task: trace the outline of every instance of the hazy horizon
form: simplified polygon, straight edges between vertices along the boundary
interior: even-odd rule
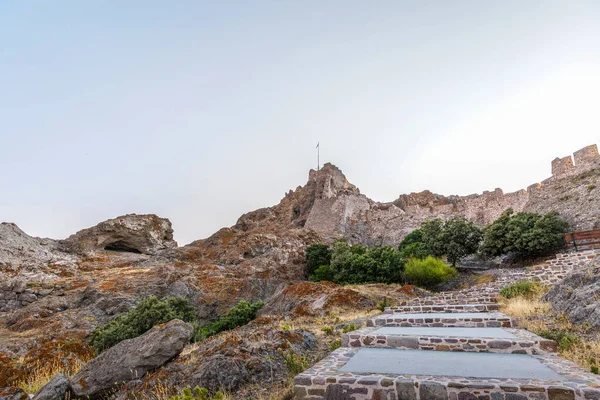
[[[0,221],[13,222],[30,235],[59,239],[110,218],[129,213],[154,214],[171,219],[180,246],[232,225],[242,213],[277,204],[287,191],[305,183],[317,161],[315,145],[320,141],[321,163],[332,162],[370,199],[387,203],[401,194],[426,190],[445,195],[466,195],[501,188],[508,194],[549,177],[551,160],[600,141],[600,1],[583,1],[427,2],[383,1],[374,4],[355,1],[301,2],[250,1],[241,3],[182,1],[175,5],[157,1],[79,2],[72,0],[56,4],[9,1],[0,4],[0,138],[2,182]]]

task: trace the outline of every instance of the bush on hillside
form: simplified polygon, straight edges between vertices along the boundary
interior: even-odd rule
[[[483,236],[481,229],[476,226],[465,218],[455,217],[444,222],[441,237],[439,245],[442,249],[448,260],[454,267],[457,261],[469,255],[476,253],[478,249]]]
[[[480,249],[481,254],[487,258],[512,253],[522,259],[529,259],[553,254],[565,247],[564,234],[568,227],[568,223],[555,212],[551,212],[543,215],[535,213],[523,212],[515,214],[512,209],[508,209],[495,221],[486,227],[484,233],[484,239]]]
[[[419,228],[413,231],[406,236],[399,245],[398,250],[405,261],[411,258],[417,258],[421,259],[431,255],[427,250],[425,245],[423,236],[424,236],[423,230]]]
[[[256,313],[265,305],[261,300],[254,303],[250,303],[246,301],[241,300],[223,316],[217,321],[212,323],[195,329],[193,341],[200,341],[224,331],[234,329],[237,327],[245,325],[256,318]]]
[[[405,271],[406,281],[410,284],[426,288],[431,288],[456,276],[457,274],[457,270],[440,259],[430,256],[424,259],[419,259],[413,258],[408,261],[405,266]]]
[[[91,334],[91,338],[90,343],[98,354],[126,339],[134,338],[141,335],[149,330],[155,325],[165,323],[174,319],[178,319],[188,322],[192,322],[196,320],[195,311],[186,298],[168,298],[159,300],[156,296],[152,296],[140,301],[135,308],[123,315],[118,316],[108,323],[94,330]]]
[[[330,269],[334,282],[341,284],[384,283],[398,283],[402,281],[403,277],[403,269],[404,263],[399,252],[390,246],[373,247],[371,248],[360,245],[350,245],[344,242],[337,242],[334,246],[331,260]]]
[[[306,250],[306,254],[307,270],[309,276],[313,275],[318,268],[325,265],[329,265],[331,261],[331,257],[332,251],[328,246],[322,243],[314,244],[308,246]]]
[[[503,288],[500,291],[500,295],[508,299],[514,298],[519,296],[531,298],[539,295],[542,291],[542,287],[539,282],[529,281],[520,281]]]
[[[448,260],[453,266],[461,259],[478,251],[482,237],[482,233],[480,229],[471,222],[462,217],[455,217],[444,222],[440,219],[436,219],[424,222],[420,228],[410,233],[399,245],[399,250],[404,259],[415,258],[421,259],[428,256],[441,257],[446,256]]]
[[[333,282],[335,278],[334,274],[329,265],[322,265],[314,271],[310,278],[313,282],[328,281]]]

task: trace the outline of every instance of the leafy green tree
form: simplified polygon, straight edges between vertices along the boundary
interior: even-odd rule
[[[442,231],[439,237],[442,242],[437,245],[442,249],[450,263],[455,266],[457,261],[471,254],[476,253],[482,239],[482,231],[470,221],[460,217],[455,217],[444,222]]]
[[[399,249],[403,257],[408,258],[424,258],[430,255],[437,257],[446,256],[453,266],[461,259],[476,252],[482,238],[482,231],[471,222],[461,217],[455,217],[444,222],[440,219],[436,219],[424,222],[421,227],[407,236],[400,245]]]
[[[332,251],[328,246],[322,243],[314,244],[308,246],[306,250],[306,257],[308,276],[313,275],[314,273],[319,267],[330,264]]]
[[[405,272],[407,282],[425,288],[431,288],[438,284],[456,276],[457,274],[457,270],[440,259],[430,256],[424,259],[411,259],[406,263]]]
[[[568,223],[555,212],[551,212],[543,215],[529,212],[522,212],[512,215],[512,210],[506,210],[499,219],[486,227],[484,236],[484,240],[480,250],[483,256],[490,257],[512,253],[522,259],[529,259],[555,253],[565,246],[564,234],[568,227]]]
[[[423,242],[426,250],[430,255],[437,257],[441,257],[445,255],[444,241],[443,234],[444,224],[442,220],[438,218],[424,222],[421,227],[422,233]]]
[[[310,277],[313,282],[325,281],[329,281],[333,282],[335,278],[334,274],[329,265],[322,265],[314,271],[314,274]]]
[[[480,248],[481,255],[485,258],[495,257],[506,253],[509,246],[507,239],[508,225],[514,213],[513,209],[509,208],[502,213],[499,218],[485,227],[483,242]]]
[[[407,235],[399,245],[398,249],[403,259],[407,260],[411,258],[417,258],[421,259],[426,257],[430,255],[426,248],[424,241],[424,237],[423,230],[420,228],[413,231]]]
[[[401,282],[403,277],[403,259],[399,252],[389,246],[375,247],[371,248],[360,245],[350,245],[344,242],[338,242],[334,244],[330,266],[320,266],[315,272],[311,278],[316,281],[321,280],[327,280],[342,284],[374,283],[378,282],[387,283]]]

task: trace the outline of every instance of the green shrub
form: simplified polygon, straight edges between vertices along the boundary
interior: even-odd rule
[[[326,335],[330,336],[333,335],[334,331],[334,328],[331,326],[326,326],[321,329],[321,331],[323,331]]]
[[[184,388],[180,394],[170,397],[170,400],[222,400],[226,397],[222,392],[218,391],[211,397],[208,389],[196,386],[193,390],[189,388]]]
[[[118,316],[108,323],[92,331],[90,343],[98,354],[124,340],[134,338],[141,335],[149,330],[155,325],[165,323],[174,319],[180,319],[186,322],[194,322],[196,319],[195,311],[186,298],[168,298],[159,300],[156,296],[152,296],[140,301],[135,308],[123,315]]]
[[[290,375],[296,375],[304,371],[309,368],[310,364],[308,358],[304,356],[297,355],[293,350],[289,350],[287,353],[283,353],[284,364],[287,370]]]
[[[436,285],[456,276],[458,270],[439,259],[430,256],[423,260],[417,259],[410,259],[405,266],[405,273],[407,282],[421,287],[430,288]]]
[[[500,295],[508,299],[521,296],[526,297],[533,297],[540,294],[542,287],[540,283],[532,281],[520,281],[503,288],[500,291]]]
[[[398,248],[402,258],[405,260],[412,258],[417,258],[421,259],[431,255],[427,250],[424,240],[424,234],[423,229],[420,228],[413,231],[406,236],[399,245]]]
[[[332,251],[328,246],[322,243],[314,244],[308,246],[306,250],[306,254],[307,270],[309,276],[313,275],[318,268],[322,266],[330,264]]]
[[[337,339],[329,343],[328,347],[330,351],[333,351],[341,347],[341,340],[339,339]]]
[[[310,277],[311,281],[315,282],[326,281],[334,281],[335,277],[334,274],[329,265],[323,265],[319,267],[318,267]]]
[[[353,323],[348,323],[350,324],[347,324],[342,327],[342,331],[344,334],[360,329],[360,326]]]
[[[256,313],[265,305],[261,300],[254,303],[250,303],[242,299],[237,305],[232,308],[223,316],[217,321],[212,323],[195,329],[193,340],[196,341],[200,341],[223,331],[231,330],[237,327],[245,325],[256,318]]]
[[[412,258],[423,259],[429,256],[441,257],[446,256],[449,262],[454,266],[456,262],[465,257],[476,252],[478,249],[482,238],[482,234],[481,230],[471,222],[464,218],[460,217],[455,217],[445,221],[438,219],[427,221],[418,229],[406,236],[399,246],[399,251],[405,260]]]
[[[594,365],[590,367],[590,371],[594,374],[599,374],[599,367]]]
[[[560,351],[565,351],[569,350],[580,342],[580,340],[577,336],[570,332],[563,330],[559,330],[557,331],[543,331],[539,333],[539,336],[552,340],[556,341],[558,343]]]
[[[388,302],[387,297],[385,297],[380,301],[379,301],[377,305],[378,309],[382,312],[384,312],[387,307],[389,306]]]
[[[334,245],[330,267],[333,277],[334,282],[341,284],[382,283],[398,283],[402,281],[404,263],[399,252],[390,246],[372,247],[368,247],[360,245],[350,245],[344,242],[337,242]]]
[[[481,255],[487,258],[512,253],[524,260],[549,255],[557,252],[565,246],[564,234],[569,226],[556,212],[550,212],[544,215],[527,212],[514,213],[512,209],[508,209],[495,221],[487,226],[484,231],[484,238],[480,249]]]

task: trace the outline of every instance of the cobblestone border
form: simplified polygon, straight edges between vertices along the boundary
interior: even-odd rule
[[[554,355],[533,356],[545,365],[565,378],[565,381],[529,379],[516,379],[472,378],[444,376],[382,374],[365,374],[338,372],[360,349],[340,348],[306,371],[294,378],[294,391],[297,399],[304,400],[471,400],[600,400],[600,379],[595,375],[586,372],[573,363]]]
[[[437,313],[441,312],[446,313],[480,312],[493,312],[499,310],[499,305],[496,303],[489,303],[485,304],[456,304],[434,305],[408,305],[389,307],[385,307],[384,314],[405,313]]]
[[[383,314],[371,319],[367,320],[367,327],[399,326],[404,327],[418,326],[425,327],[499,327],[510,328],[514,326],[512,318],[501,313],[494,312],[492,313],[480,313],[482,316],[474,317],[465,317],[460,315],[460,313],[456,313],[456,317],[440,317],[433,313],[423,318],[418,318],[403,316],[403,314]]]
[[[456,336],[423,335],[401,334],[375,334],[379,327],[364,328],[342,335],[342,346],[351,348],[370,347],[448,351],[473,352],[484,352],[510,354],[528,354],[532,355],[545,354],[549,352],[556,353],[558,344],[552,340],[545,339],[525,330],[519,329],[505,329],[517,337],[515,338],[464,337]]]

